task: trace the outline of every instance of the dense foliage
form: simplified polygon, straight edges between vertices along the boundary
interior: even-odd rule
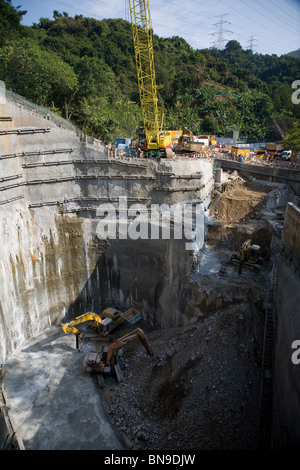
[[[100,21],[78,15],[73,18],[54,10],[53,19],[41,18],[38,24],[28,27],[20,25],[21,18],[26,13],[12,6],[10,0],[0,0],[0,79],[6,83],[6,87],[41,105],[49,107],[86,130],[90,134],[107,142],[117,136],[134,137],[138,128],[143,125],[139,99],[131,26],[127,21],[109,19]],[[256,139],[279,137],[274,133],[274,120],[287,130],[300,119],[300,107],[292,103],[292,82],[300,78],[300,61],[297,57],[254,54],[249,50],[243,50],[238,41],[230,41],[222,51],[214,49],[193,50],[182,37],[160,38],[154,34],[154,47],[157,83],[163,86],[159,93],[160,102],[165,109],[165,126],[171,129],[187,127],[196,134],[211,133],[224,136],[229,126],[239,127],[241,135]]]

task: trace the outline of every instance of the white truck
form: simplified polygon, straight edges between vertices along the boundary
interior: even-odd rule
[[[290,150],[284,150],[282,153],[282,157],[281,155],[282,160],[287,161],[289,161],[291,157],[292,151]]]

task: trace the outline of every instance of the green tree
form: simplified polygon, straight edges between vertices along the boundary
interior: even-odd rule
[[[62,109],[69,100],[78,84],[78,81],[73,69],[67,64],[56,54],[50,51],[43,50],[33,41],[22,40],[10,44],[1,49],[0,54],[0,77],[5,82],[7,87],[40,105],[47,106],[53,103],[58,107]]]
[[[284,140],[284,147],[287,149],[292,149],[293,158],[294,160],[296,159],[296,155],[300,152],[300,123],[296,121],[295,121],[292,128],[291,129]]]
[[[24,10],[22,12],[19,6],[15,8],[11,3],[11,0],[1,0],[0,3],[0,47],[4,44],[9,40],[14,37],[18,37],[21,31],[21,27],[20,23],[23,16],[28,12]]]
[[[136,136],[137,131],[142,125],[142,116],[140,107],[136,104],[121,98],[115,101],[110,102],[107,96],[93,96],[88,99],[84,98],[80,104],[79,113],[81,117],[80,124],[91,135],[107,143],[115,138],[119,136],[132,138]]]
[[[10,0],[0,0],[0,26],[1,30],[0,65],[0,79],[5,81],[7,87],[44,106],[53,106],[62,113],[67,109],[67,115],[77,125],[86,127],[91,134],[106,141],[117,135],[132,135],[142,123],[140,105],[127,105],[133,101],[139,104],[139,97],[131,26],[129,22],[119,19],[98,20],[77,15],[73,18],[66,13],[54,10],[52,19],[43,18],[31,27],[20,26],[20,21],[24,12],[12,6]],[[256,54],[249,50],[244,50],[238,41],[229,41],[224,50],[211,49],[195,50],[181,37],[163,38],[153,35],[154,53],[157,84],[164,86],[159,92],[159,103],[165,110],[165,123],[168,128],[190,128],[194,133],[207,132],[223,135],[229,125],[239,126],[241,133],[250,137],[262,138],[271,137],[269,123],[272,117],[287,123],[300,116],[300,106],[291,105],[291,77],[299,78],[299,59],[294,57]]]

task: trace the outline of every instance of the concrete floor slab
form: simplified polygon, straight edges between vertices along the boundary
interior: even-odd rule
[[[23,441],[26,450],[124,450],[126,446],[121,437],[110,421],[107,403],[101,390],[91,376],[84,371],[82,366],[84,355],[90,350],[95,349],[95,343],[84,344],[80,352],[76,348],[74,335],[65,335],[58,326],[49,328],[37,337],[32,339],[25,344],[10,357],[5,366],[8,373],[3,387],[10,413],[14,421],[18,435]]]

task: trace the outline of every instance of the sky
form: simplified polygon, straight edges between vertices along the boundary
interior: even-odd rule
[[[152,26],[154,33],[162,37],[180,36],[186,40],[192,48],[197,49],[209,48],[215,46],[222,49],[229,40],[237,40],[244,49],[250,48],[256,53],[282,55],[300,48],[300,0],[184,0],[150,0],[150,10]],[[130,22],[129,0],[68,0],[64,1],[54,0],[13,0],[12,4],[16,7],[20,5],[22,10],[27,10],[27,14],[23,18],[22,24],[30,26],[34,23],[38,23],[41,17],[53,19],[53,11],[57,9],[60,13],[67,12],[70,16],[81,15],[88,17],[92,17],[99,20],[111,18],[123,18]]]

